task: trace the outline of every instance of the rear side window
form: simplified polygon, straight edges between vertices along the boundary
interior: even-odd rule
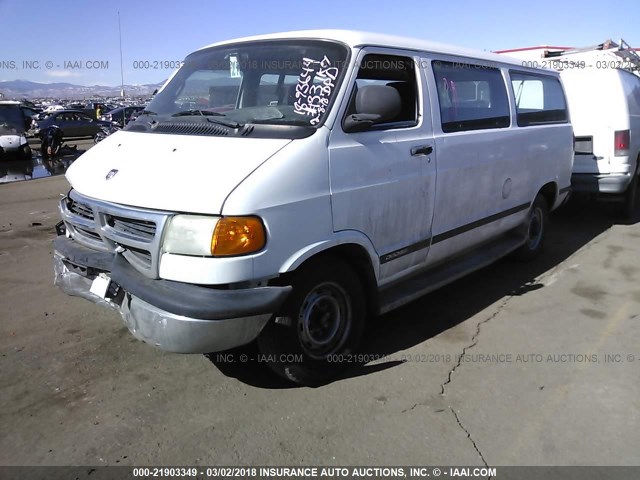
[[[470,64],[436,61],[432,63],[436,82],[441,116],[442,129],[445,133],[472,130],[510,127],[510,114],[508,98],[505,84],[500,69]]]
[[[518,126],[526,126],[559,123],[568,123],[568,117],[565,97],[559,80],[554,77],[511,71],[510,76],[516,105],[517,119]]]

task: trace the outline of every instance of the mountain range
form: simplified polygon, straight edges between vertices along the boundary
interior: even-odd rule
[[[0,94],[4,95],[4,99],[39,98],[73,99],[82,98],[88,98],[97,96],[110,97],[116,97],[121,95],[121,86],[105,86],[101,85],[87,86],[77,85],[69,83],[41,83],[24,80],[13,80],[11,81],[0,81]],[[129,97],[136,96],[150,96],[156,89],[161,87],[164,82],[154,84],[132,85],[124,85],[125,94]]]

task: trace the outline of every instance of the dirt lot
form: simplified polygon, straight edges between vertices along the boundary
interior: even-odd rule
[[[388,357],[350,370],[343,378],[318,389],[295,388],[272,377],[260,361],[239,362],[240,352],[252,356],[251,348],[235,353],[233,363],[214,356],[167,354],[132,338],[117,314],[60,292],[52,285],[52,245],[58,196],[69,188],[63,176],[0,186],[0,354],[0,465],[304,465],[640,465],[640,420],[640,223],[616,223],[612,205],[582,205],[556,215],[545,255],[535,263],[524,265],[502,261],[370,324],[364,352]]]

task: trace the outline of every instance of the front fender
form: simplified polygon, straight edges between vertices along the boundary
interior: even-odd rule
[[[283,262],[279,270],[281,274],[293,271],[306,261],[319,254],[330,250],[338,246],[351,244],[362,247],[367,253],[376,278],[379,278],[379,270],[380,266],[379,255],[368,237],[361,232],[353,230],[343,230],[345,231],[334,232],[333,236],[329,239],[309,245],[295,252]]]

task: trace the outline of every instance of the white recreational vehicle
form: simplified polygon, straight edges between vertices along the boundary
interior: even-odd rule
[[[350,31],[306,31],[245,38],[215,44],[192,53],[138,118],[85,153],[66,172],[72,189],[60,204],[62,218],[54,254],[56,282],[65,292],[117,309],[134,336],[158,347],[173,352],[198,353],[221,351],[256,340],[272,369],[294,382],[316,384],[359,357],[353,356],[368,317],[391,310],[512,252],[525,259],[538,255],[545,241],[548,212],[563,204],[569,193],[574,140],[559,73],[524,66],[505,57],[412,39]],[[543,86],[538,104],[518,107],[514,94],[520,86]]]
[[[592,47],[577,49],[565,47],[537,47],[496,52],[520,58],[523,65],[552,68],[560,71],[568,102],[575,136],[575,153],[572,180],[573,192],[597,193],[602,197],[621,199],[624,216],[631,217],[635,209],[638,184],[640,149],[640,57],[622,39],[619,44],[611,41]]]

